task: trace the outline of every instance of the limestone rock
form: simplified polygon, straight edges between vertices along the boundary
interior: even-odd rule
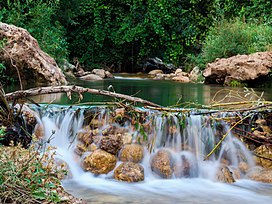
[[[92,74],[98,75],[99,77],[103,78],[107,77],[106,76],[105,70],[101,69],[93,69],[92,72]]]
[[[131,162],[125,162],[121,164],[114,170],[114,177],[117,181],[118,180],[129,182],[136,182],[143,181],[144,179],[144,168],[139,164]]]
[[[91,132],[86,130],[82,131],[77,133],[77,139],[87,145],[91,144],[93,140],[91,134]]]
[[[114,169],[117,162],[117,160],[115,156],[103,150],[99,149],[98,149],[93,152],[93,153],[86,157],[85,158],[83,162],[83,168],[86,170],[91,172],[95,174],[106,174],[113,170]]]
[[[264,169],[260,167],[256,167],[252,169],[251,169],[247,175],[250,179],[261,182],[268,183],[272,183],[272,169]]]
[[[157,70],[153,70],[148,73],[150,75],[152,75],[163,74],[163,71],[161,70],[155,69]]]
[[[272,170],[272,161],[270,160],[268,160],[272,158],[272,147],[270,146],[265,145],[261,145],[261,146],[255,149],[254,152],[255,154],[260,156],[259,158],[257,155],[256,159],[256,163],[261,166],[265,168],[271,168]],[[268,158],[268,159],[264,159],[267,158]]]
[[[102,136],[100,143],[100,147],[101,149],[106,151],[110,153],[115,155],[115,154],[119,153],[118,152],[121,148],[123,144],[121,135],[119,134],[116,135]]]
[[[189,83],[190,81],[189,77],[180,75],[173,77],[172,80],[175,81],[186,83]]]
[[[143,158],[144,154],[144,150],[142,146],[138,144],[126,144],[122,149],[120,153],[119,159],[124,162],[133,162],[137,163],[141,161]]]
[[[81,76],[80,79],[85,80],[89,80],[94,81],[98,80],[102,80],[104,79],[99,76],[94,74],[86,74],[88,75]]]
[[[250,81],[257,79],[262,76],[267,76],[272,68],[272,52],[259,52],[248,55],[239,55],[224,59],[218,59],[214,62],[208,64],[206,68],[203,72],[203,76],[205,77],[205,83],[217,83],[226,85],[230,85],[231,81],[234,80],[241,82]]]
[[[6,43],[4,49],[0,51],[0,59],[8,68],[10,73],[17,77],[16,68],[18,69],[23,83],[47,84],[50,85],[60,85],[67,84],[64,74],[58,66],[55,60],[43,51],[41,49],[38,44],[37,40],[32,37],[27,30],[11,25],[0,22],[0,40],[6,39]],[[13,64],[10,63],[12,58]],[[16,67],[14,66],[16,63]]]
[[[170,152],[166,150],[162,149],[163,150],[160,150],[155,154],[151,160],[151,168],[153,172],[154,172],[163,178],[171,178],[172,176],[173,171],[172,168],[172,160]]]
[[[217,173],[217,180],[222,182],[225,183],[234,183],[235,181],[235,180],[232,173],[227,166],[222,166],[224,167],[221,167],[219,171]]]

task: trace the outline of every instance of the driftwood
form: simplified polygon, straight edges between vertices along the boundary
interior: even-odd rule
[[[70,99],[72,93],[78,93],[81,99],[83,98],[82,94],[85,93],[108,96],[115,98],[123,99],[129,101],[136,103],[140,103],[146,105],[156,107],[161,107],[161,106],[152,102],[142,99],[138,97],[129,96],[124,94],[117,93],[109,91],[81,87],[79,86],[55,86],[51,87],[42,87],[25,90],[21,90],[10,93],[5,94],[6,99],[9,100],[20,99],[38,95],[55,93],[59,93],[63,92],[67,94]]]

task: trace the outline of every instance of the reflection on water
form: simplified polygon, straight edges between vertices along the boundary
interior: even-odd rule
[[[231,102],[234,98],[237,102],[242,99],[238,97],[246,95],[243,88],[228,88],[217,85],[209,85],[188,83],[184,83],[162,80],[153,80],[145,78],[133,77],[126,78],[118,77],[115,79],[109,79],[98,81],[87,81],[77,80],[73,82],[73,84],[94,89],[100,89],[114,91],[120,93],[138,97],[145,99],[164,106],[172,106],[178,104],[182,104],[183,108],[186,104],[190,103],[206,105],[210,104],[212,100],[219,101],[224,98],[224,102]],[[48,103],[50,102],[58,104],[74,104],[79,102],[79,98],[75,93],[71,100],[67,98],[66,94],[55,95],[49,94],[39,98],[37,97],[34,98],[37,103]],[[110,97],[88,94],[84,94],[84,99],[79,103],[102,102],[107,102],[116,100]],[[267,100],[272,100],[272,92],[267,89],[254,89],[259,96],[264,92],[263,97]],[[237,96],[230,98],[225,96],[231,92],[233,96],[236,91],[239,91],[241,96]],[[248,100],[255,100],[256,96],[252,99],[253,94],[249,94],[247,97]]]

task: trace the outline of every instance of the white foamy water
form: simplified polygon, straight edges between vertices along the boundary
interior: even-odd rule
[[[246,161],[250,167],[254,167],[254,162],[250,153],[241,142],[230,134],[225,138],[219,151],[211,156],[208,161],[204,161],[205,156],[211,151],[213,147],[218,141],[218,133],[211,125],[207,118],[200,116],[192,116],[188,117],[184,120],[186,128],[182,128],[176,116],[172,115],[168,117],[164,117],[158,113],[152,115],[154,129],[152,133],[149,137],[156,135],[156,138],[153,149],[146,149],[145,157],[141,163],[145,170],[145,181],[137,183],[129,183],[117,181],[113,179],[113,171],[106,175],[101,175],[97,176],[85,171],[80,167],[81,159],[74,154],[74,149],[77,143],[76,137],[76,133],[81,130],[84,118],[83,111],[79,111],[72,109],[62,109],[57,106],[44,113],[41,113],[41,120],[45,128],[45,136],[47,140],[51,136],[50,145],[57,147],[56,152],[56,157],[66,162],[69,166],[71,177],[63,181],[63,185],[67,191],[86,200],[90,203],[183,203],[201,203],[205,204],[215,203],[226,204],[241,203],[272,204],[272,185],[260,183],[244,179],[238,180],[233,184],[226,184],[215,181],[216,171],[220,164],[220,159],[228,159],[230,168],[237,169],[239,162]],[[158,151],[162,147],[168,150],[174,160],[182,165],[182,162],[189,162],[191,168],[186,176],[187,178],[175,176],[171,179],[161,179],[151,171],[150,164],[150,159],[154,153]],[[224,124],[220,124],[224,129],[229,128]],[[149,154],[150,150],[153,154]]]

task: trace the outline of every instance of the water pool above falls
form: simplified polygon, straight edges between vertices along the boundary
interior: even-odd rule
[[[138,108],[128,114],[123,109],[111,110],[103,107],[83,108],[73,108],[53,106],[48,108],[36,110],[38,114],[45,133],[44,139],[51,137],[49,145],[56,146],[57,158],[65,162],[68,166],[70,176],[63,183],[66,189],[73,194],[81,197],[91,203],[152,203],[156,202],[165,203],[238,203],[246,202],[251,203],[270,203],[272,198],[272,185],[259,183],[247,179],[247,172],[255,167],[252,155],[240,140],[232,135],[227,124],[222,121],[210,116],[176,113],[166,113]],[[120,156],[126,143],[140,143],[144,151],[143,158],[138,163],[144,170],[144,181],[132,183],[115,180],[117,169],[124,161]],[[91,173],[93,168],[97,168],[95,161],[91,159],[91,172],[86,171],[82,168],[87,157],[94,154],[96,148],[108,151],[116,158],[117,162],[113,170],[100,175]],[[226,184],[218,181],[226,181],[220,170],[227,167],[236,182],[232,184]],[[219,148],[213,150],[215,145],[226,135]],[[129,179],[134,178],[136,174],[127,169]],[[211,151],[215,152],[204,162],[205,158]],[[117,144],[109,144],[112,140]],[[119,148],[117,142],[122,141]],[[116,147],[116,154],[112,149]],[[109,145],[111,150],[106,150]]]

